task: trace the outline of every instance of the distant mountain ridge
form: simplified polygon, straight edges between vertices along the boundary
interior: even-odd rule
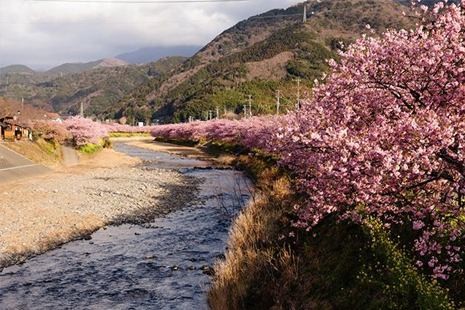
[[[160,46],[156,46],[154,47],[144,47],[136,51],[126,53],[115,56],[115,58],[120,59],[128,63],[148,63],[156,61],[165,57],[172,56],[192,57],[194,54],[201,49],[201,46],[170,46],[166,47]]]
[[[46,75],[66,74],[79,73],[85,72],[96,68],[107,67],[114,67],[125,66],[130,64],[120,59],[114,58],[105,58],[107,59],[102,59],[85,63],[66,63],[53,68],[47,71],[40,72],[32,69],[24,65],[13,65],[5,67],[0,68],[0,74],[16,73],[20,74],[24,73]]]
[[[74,115],[78,113],[80,103],[84,104],[86,115],[105,115],[109,109],[137,86],[149,80],[162,75],[182,63],[187,58],[181,57],[167,57],[156,62],[142,65],[130,65],[120,60],[109,60],[87,63],[79,69],[91,69],[80,73],[60,74],[60,69],[56,70],[54,77],[48,78],[45,74],[25,74],[17,73],[8,75],[9,82],[5,84],[5,78],[0,76],[0,97],[18,100],[24,98],[26,102],[46,110],[58,112],[66,115],[70,114]],[[62,70],[69,68],[76,69],[73,65],[66,67],[61,67]]]
[[[129,64],[122,60],[114,58],[107,58],[85,63],[66,63],[48,70],[46,73],[54,74],[59,73],[67,74],[78,73],[82,73],[96,68],[105,67],[116,67],[125,66]]]
[[[114,57],[87,62],[64,63],[45,71],[36,71],[24,65],[18,64],[8,66],[0,68],[0,75],[8,74],[12,73],[17,74],[22,74],[26,73],[33,74],[38,74],[44,76],[48,76],[52,78],[61,75],[80,73],[103,67],[114,67],[125,66],[131,64],[138,64],[151,63],[167,57],[190,57],[200,50],[201,46],[193,46],[190,45],[186,46],[149,47],[144,47],[136,51],[121,54]]]
[[[0,74],[15,73],[32,73],[36,72],[32,69],[24,65],[11,65],[9,66],[8,66],[0,68]]]

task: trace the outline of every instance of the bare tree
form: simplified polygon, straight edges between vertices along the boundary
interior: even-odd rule
[[[0,118],[18,116],[22,121],[31,120],[44,119],[46,112],[40,109],[35,108],[27,104],[23,104],[22,102],[11,100],[3,98],[0,98]]]
[[[17,108],[12,102],[7,100],[3,98],[0,98],[0,118],[8,117],[9,116],[13,116],[17,110]]]

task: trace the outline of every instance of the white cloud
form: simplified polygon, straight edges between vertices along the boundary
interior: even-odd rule
[[[49,68],[65,62],[88,61],[109,57],[146,46],[205,45],[218,34],[242,20],[254,15],[276,8],[289,7],[297,0],[251,0],[247,2],[220,3],[158,4],[79,3],[35,2],[24,0],[0,0],[0,67],[18,63],[40,69]]]

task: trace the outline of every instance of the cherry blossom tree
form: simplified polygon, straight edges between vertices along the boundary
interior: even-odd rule
[[[341,62],[330,61],[332,72],[325,84],[314,89],[314,98],[305,104],[303,112],[291,113],[277,135],[279,142],[273,150],[282,155],[282,163],[298,175],[298,189],[308,194],[308,203],[297,208],[300,219],[298,226],[311,228],[329,213],[341,212],[343,217],[362,222],[372,216],[389,224],[410,222],[422,235],[414,242],[419,255],[418,266],[430,267],[435,277],[446,278],[453,265],[462,260],[460,245],[463,241],[464,224],[465,166],[464,140],[465,136],[465,28],[464,3],[445,7],[444,3],[437,3],[431,15],[424,15],[429,22],[418,26],[415,30],[388,31],[378,38],[364,37],[340,54]]]
[[[89,144],[99,144],[100,139],[108,137],[108,132],[105,126],[99,123],[94,122],[90,119],[78,117],[73,117],[63,122],[66,128],[72,136],[74,143],[78,146],[83,146]]]
[[[59,143],[62,143],[71,138],[70,132],[66,129],[65,125],[54,121],[46,120],[40,120],[38,121],[30,122],[30,128],[34,131],[40,133],[42,137],[46,140],[53,140]]]

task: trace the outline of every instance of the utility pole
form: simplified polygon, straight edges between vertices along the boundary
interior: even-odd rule
[[[280,102],[281,94],[280,90],[278,90],[277,93],[277,107],[276,114],[279,115]]]
[[[247,106],[245,103],[243,106],[244,116],[244,118],[247,119]]]
[[[307,21],[307,4],[305,1],[304,6],[303,21],[303,23],[306,23]]]
[[[252,117],[252,103],[251,105],[252,99],[252,95],[248,95],[249,112],[250,117]]]
[[[80,107],[80,115],[83,119],[84,117],[84,111],[83,102],[81,102]]]
[[[24,98],[22,98],[22,99],[21,103],[22,101],[21,112],[25,111],[24,110]]]
[[[297,98],[296,109],[299,109],[300,107],[300,85],[301,79],[299,78],[297,78]]]
[[[216,110],[216,119],[219,119],[219,108],[217,105]]]

